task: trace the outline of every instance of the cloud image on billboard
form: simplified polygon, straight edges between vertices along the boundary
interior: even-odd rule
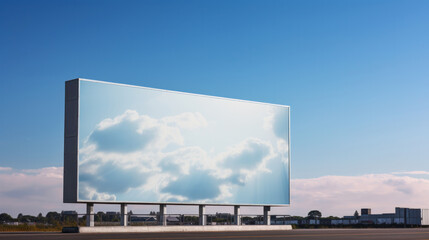
[[[248,204],[289,204],[289,122],[289,108],[284,106],[257,103],[164,91],[151,89],[89,81],[80,81],[78,189],[79,201],[167,203]]]

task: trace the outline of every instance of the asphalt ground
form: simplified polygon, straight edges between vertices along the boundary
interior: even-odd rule
[[[282,239],[313,240],[356,240],[364,239],[366,240],[377,239],[396,240],[394,239],[417,240],[429,240],[429,228],[409,229],[399,229],[323,229],[319,230],[311,229],[303,229],[287,231],[271,231],[239,232],[204,232],[182,233],[90,233],[86,234],[44,233],[30,233],[26,232],[6,233],[0,233],[0,239],[21,240],[50,240],[54,239],[67,240],[83,239],[84,240],[119,240],[123,239],[132,240],[173,240],[220,239],[224,240],[233,239],[263,239],[278,240]]]

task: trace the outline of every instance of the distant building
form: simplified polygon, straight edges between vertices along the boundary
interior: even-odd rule
[[[429,226],[429,209],[417,209],[396,207],[394,213],[371,214],[371,208],[365,208],[361,209],[361,216],[344,216],[343,218],[333,219],[323,219],[319,220],[303,219],[288,219],[284,224],[311,225],[354,225],[358,224],[377,225],[398,225],[421,226]]]
[[[230,219],[232,218],[232,214],[230,213],[220,213],[216,212],[216,218]]]
[[[405,208],[395,207],[395,213],[370,214],[366,215],[362,215],[360,218],[360,223],[365,224],[393,224],[416,225],[429,225],[428,218],[429,209],[417,209]]]
[[[361,210],[361,214],[362,216],[367,215],[371,215],[371,208],[362,208]]]
[[[64,209],[61,213],[61,215],[77,215],[78,214],[77,211],[72,210],[64,211]]]
[[[152,216],[130,216],[130,218],[129,218],[131,222],[155,222],[157,221],[156,217]]]
[[[77,211],[72,210],[64,211],[64,209],[61,213],[61,221],[65,221],[66,219],[70,220],[71,219],[77,219],[75,218],[79,216],[78,215]]]
[[[106,215],[120,215],[120,213],[118,212],[108,211],[107,210]]]

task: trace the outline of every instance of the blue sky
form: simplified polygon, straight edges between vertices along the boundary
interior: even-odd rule
[[[3,114],[0,123],[0,166],[16,169],[31,169],[63,166],[64,81],[79,77],[173,90],[289,105],[291,109],[292,179],[315,178],[330,175],[353,176],[408,171],[428,171],[429,119],[429,1],[362,0],[336,1],[76,1],[18,1],[0,1],[0,105]]]

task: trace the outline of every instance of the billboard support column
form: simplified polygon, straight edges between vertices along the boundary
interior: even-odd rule
[[[202,226],[206,225],[205,210],[205,205],[199,205],[199,225],[204,225]]]
[[[127,204],[121,204],[121,226],[127,226],[128,220],[127,208]]]
[[[235,225],[241,225],[240,209],[240,206],[234,206],[234,219]]]
[[[166,214],[167,212],[167,205],[165,204],[160,204],[160,209],[159,213],[160,219],[159,218],[160,222],[159,224],[163,226],[166,226],[167,224]]]
[[[271,207],[269,206],[264,206],[264,225],[269,225],[271,224],[270,219],[271,221],[270,217],[270,215]]]
[[[90,227],[94,227],[94,204],[92,203],[87,203],[86,210],[86,226]]]

